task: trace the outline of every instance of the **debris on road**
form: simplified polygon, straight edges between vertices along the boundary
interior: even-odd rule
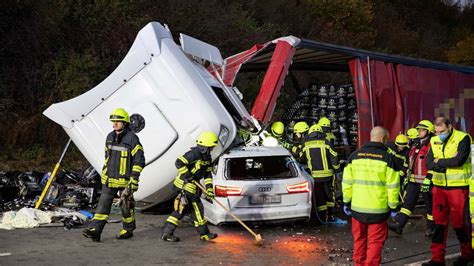
[[[82,172],[67,170],[61,171],[46,195],[42,209],[45,210],[53,210],[57,207],[62,207],[77,210],[87,208],[93,208],[97,202],[101,186],[100,177],[96,171],[91,166]],[[33,208],[46,183],[50,177],[50,173],[44,173],[33,171],[25,172],[12,171],[8,172],[0,172],[0,211],[15,211],[25,207],[29,208]]]

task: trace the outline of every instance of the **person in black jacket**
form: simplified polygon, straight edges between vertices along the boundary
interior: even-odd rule
[[[178,222],[183,218],[186,213],[191,212],[192,217],[197,231],[200,235],[200,240],[207,241],[216,238],[218,234],[210,233],[204,213],[204,208],[200,198],[201,194],[201,190],[196,186],[194,182],[199,182],[203,177],[206,189],[205,193],[208,200],[214,199],[214,194],[212,176],[212,164],[211,152],[218,142],[218,138],[216,134],[212,132],[202,132],[197,139],[197,145],[187,152],[182,156],[178,157],[175,163],[178,173],[174,181],[174,189],[178,194],[174,202],[174,210],[166,220],[162,235],[162,241],[178,242],[179,238],[174,236],[174,232],[178,225]]]
[[[127,204],[121,204],[123,228],[116,239],[127,239],[133,237],[133,230],[136,229],[133,193],[138,190],[139,178],[140,174],[145,166],[145,162],[144,151],[137,135],[128,128],[130,121],[128,113],[123,108],[118,108],[112,112],[109,118],[113,123],[114,130],[107,135],[105,149],[105,161],[101,175],[102,190],[101,194],[92,223],[92,227],[88,228],[83,231],[84,236],[91,239],[96,242],[100,242],[101,234],[109,216],[113,200],[117,194],[121,194],[121,198],[127,198]]]
[[[322,222],[335,222],[334,211],[335,204],[333,184],[335,172],[340,172],[337,154],[328,140],[327,140],[322,128],[316,124],[309,129],[309,133],[302,146],[302,151],[300,161],[306,163],[314,180],[315,205],[318,216]]]

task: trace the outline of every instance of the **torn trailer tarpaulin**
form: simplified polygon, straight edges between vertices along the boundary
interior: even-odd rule
[[[376,125],[381,125],[388,129],[392,137],[404,132],[410,128],[415,127],[420,120],[427,119],[432,120],[437,116],[445,116],[454,119],[453,123],[456,128],[474,134],[474,112],[466,107],[474,105],[474,74],[389,63],[370,59],[370,65],[366,60],[358,59],[350,60],[349,65],[358,103],[359,119],[359,143],[361,144],[369,140],[370,129]]]
[[[424,118],[432,120],[435,116],[448,116],[453,120],[455,127],[474,135],[474,113],[466,107],[473,105],[474,91],[474,67],[463,66],[428,60],[386,54],[326,43],[303,39],[292,36],[279,38],[261,45],[255,45],[250,49],[225,59],[225,63],[232,64],[228,71],[226,66],[223,67],[223,75],[228,86],[232,86],[239,72],[265,72],[265,78],[279,74],[281,78],[287,75],[286,71],[281,72],[279,68],[272,68],[273,56],[277,51],[277,42],[287,42],[297,49],[291,57],[292,51],[288,51],[290,65],[288,71],[326,71],[349,72],[356,92],[357,107],[359,115],[359,146],[368,141],[371,128],[375,125],[381,125],[388,129],[393,139],[399,132],[404,132]],[[277,82],[270,84],[263,82],[261,88],[252,108],[252,116],[265,123],[270,121],[273,107],[283,83]]]

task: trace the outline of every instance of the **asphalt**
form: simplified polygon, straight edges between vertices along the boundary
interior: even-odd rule
[[[102,235],[102,242],[96,243],[82,236],[82,228],[65,229],[59,225],[28,229],[19,229],[10,231],[0,230],[0,265],[102,265],[106,264],[123,265],[153,265],[160,264],[169,265],[173,264],[214,265],[242,264],[247,265],[296,265],[300,264],[323,265],[351,265],[352,240],[350,225],[316,225],[316,221],[291,223],[249,224],[253,229],[264,238],[264,245],[260,247],[254,245],[254,237],[237,224],[218,226],[210,226],[211,230],[219,234],[218,238],[210,242],[201,242],[188,217],[184,219],[175,234],[182,239],[177,243],[164,242],[159,238],[167,215],[137,214],[138,226],[133,238],[126,240],[118,240],[114,238],[121,228],[121,223],[108,223]],[[411,220],[404,231],[404,235],[400,236],[390,233],[383,250],[382,264],[399,265],[421,262],[430,258],[430,240],[424,236],[424,220]],[[449,234],[447,254],[456,253],[460,250],[452,230]],[[112,215],[112,219],[120,219],[119,215]]]

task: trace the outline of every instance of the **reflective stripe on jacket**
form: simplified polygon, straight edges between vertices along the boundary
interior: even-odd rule
[[[107,135],[106,141],[104,166],[102,172],[101,178],[102,184],[112,188],[122,188],[126,187],[129,181],[130,177],[134,177],[137,181],[145,165],[144,151],[137,135],[133,132],[127,129],[125,129],[118,135],[113,131]]]
[[[369,223],[380,222],[388,218],[389,209],[395,209],[398,205],[398,195],[400,187],[399,178],[399,172],[394,169],[393,157],[387,151],[387,147],[381,143],[373,142],[369,142],[351,155],[348,160],[348,164],[344,169],[342,184],[343,196],[343,200],[345,204],[350,204],[354,218],[362,222]]]
[[[337,157],[337,153],[331,146],[322,133],[318,134],[315,132],[310,134],[304,143],[302,150],[303,154],[299,155],[305,157],[304,159],[307,163],[309,169],[310,169],[312,177],[316,180],[323,181],[333,177],[334,171],[335,170],[339,169],[339,162]]]
[[[183,189],[195,195],[198,191],[196,185],[191,181],[197,181],[198,183],[200,179],[204,178],[206,189],[213,188],[212,171],[212,159],[209,154],[205,154],[201,152],[199,147],[193,147],[190,151],[186,152],[183,156],[178,157],[175,164],[178,170],[178,174],[174,181],[174,185],[179,189]]]
[[[429,139],[422,143],[420,147],[412,146],[409,156],[409,165],[411,165],[410,173],[411,172],[409,181],[415,183],[423,184],[424,179],[428,173],[426,166],[426,158],[430,148],[430,143]]]
[[[430,141],[431,145],[431,152],[434,160],[439,159],[438,165],[442,167],[450,160],[460,156],[459,148],[461,142],[465,143],[469,142],[469,153],[458,165],[445,167],[445,172],[438,169],[433,169],[432,185],[444,187],[462,187],[469,186],[470,180],[472,176],[472,165],[471,160],[470,145],[472,142],[470,136],[463,132],[454,129],[446,143],[442,142],[438,136],[432,137]]]

